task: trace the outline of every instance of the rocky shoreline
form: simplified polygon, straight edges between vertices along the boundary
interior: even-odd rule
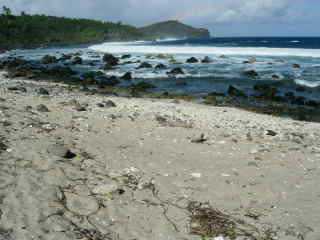
[[[95,239],[216,239],[237,239],[250,239],[265,240],[278,239],[291,240],[296,239],[317,240],[320,234],[318,201],[320,193],[315,186],[319,181],[320,136],[318,132],[319,123],[301,121],[250,112],[226,106],[210,106],[188,101],[188,96],[174,96],[175,100],[151,98],[144,85],[126,89],[106,88],[79,85],[77,81],[50,81],[42,76],[58,80],[64,76],[64,71],[41,72],[30,80],[25,75],[11,76],[15,72],[6,66],[7,73],[2,72],[0,78],[0,157],[1,161],[0,178],[0,239]]]
[[[178,94],[174,92],[162,91],[157,91],[157,86],[148,81],[133,79],[132,72],[124,72],[121,77],[113,76],[107,76],[103,71],[111,70],[121,65],[132,64],[131,55],[127,54],[120,57],[116,57],[111,54],[104,54],[101,58],[97,53],[93,53],[97,59],[95,61],[86,63],[94,65],[97,61],[103,63],[102,71],[91,71],[79,72],[74,69],[74,66],[81,66],[84,62],[80,52],[66,54],[62,53],[60,57],[45,55],[40,61],[31,61],[14,55],[0,60],[0,69],[7,71],[6,77],[13,79],[22,77],[38,81],[50,81],[64,83],[81,90],[89,94],[113,95],[129,97],[180,99],[196,102],[201,102],[208,105],[240,108],[256,112],[291,118],[298,120],[316,122],[320,122],[320,102],[305,96],[296,95],[296,93],[311,93],[312,90],[307,87],[297,86],[294,92],[289,90],[283,94],[280,94],[281,82],[273,82],[272,84],[260,83],[253,84],[252,93],[248,93],[235,85],[230,84],[226,92],[212,92],[203,96],[196,96],[186,93]],[[184,70],[180,67],[169,69],[165,64],[160,64],[153,66],[148,62],[139,62],[137,69],[146,69],[150,68],[161,69],[167,69],[167,73],[177,85],[185,86],[188,82],[184,79],[176,79],[175,76],[180,75],[184,75]],[[213,60],[207,57],[201,60],[194,57],[187,59],[187,63],[194,64],[200,62],[204,64],[209,63]],[[250,70],[243,73],[246,76],[253,79],[259,75],[256,71]],[[245,64],[254,64],[257,59],[251,58]],[[170,56],[160,55],[151,58],[173,58]],[[293,64],[292,68],[300,68],[299,64]],[[274,74],[275,78],[279,76]]]

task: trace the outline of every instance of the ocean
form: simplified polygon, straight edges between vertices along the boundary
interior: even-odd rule
[[[156,91],[166,91],[202,95],[212,92],[225,92],[230,84],[235,85],[245,91],[250,92],[255,83],[267,83],[277,86],[283,94],[289,91],[295,92],[297,96],[302,95],[315,100],[320,100],[320,38],[314,37],[251,37],[247,38],[239,37],[234,38],[188,39],[167,39],[155,41],[119,42],[109,42],[92,46],[68,48],[58,48],[27,50],[16,50],[15,54],[31,59],[38,59],[47,54],[54,54],[58,56],[62,53],[80,51],[84,60],[84,64],[80,66],[74,66],[79,71],[100,71],[102,67],[101,57],[105,53],[111,53],[120,58],[124,54],[131,54],[130,59],[122,59],[120,65],[112,69],[104,71],[106,75],[121,76],[127,72],[131,72],[134,78],[132,82],[145,81],[150,82],[157,86]],[[160,63],[164,64],[167,68],[163,69],[147,68],[137,69],[141,62],[147,62],[155,66]],[[184,70],[184,74],[173,77],[166,74],[169,70],[178,67]],[[190,56],[198,59],[199,63],[185,63]],[[243,73],[254,70],[258,75],[253,77]],[[207,56],[213,61],[209,63],[200,63]],[[309,91],[295,91],[300,86],[306,87]],[[129,84],[124,81],[123,85]]]

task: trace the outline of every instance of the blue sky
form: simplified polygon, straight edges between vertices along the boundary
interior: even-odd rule
[[[91,18],[102,20],[115,21],[120,21],[138,26],[140,26],[159,21],[171,19],[179,20],[196,26],[208,28],[216,36],[320,36],[320,1],[318,0],[0,0],[0,5],[5,5],[11,7],[16,14],[22,11],[30,13],[41,13],[60,16]]]

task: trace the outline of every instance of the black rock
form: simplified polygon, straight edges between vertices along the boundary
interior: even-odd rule
[[[247,97],[247,95],[241,90],[231,85],[230,85],[228,89],[228,95],[238,97]]]
[[[41,104],[36,107],[37,111],[42,112],[50,112],[50,111],[46,105],[42,104]]]
[[[131,80],[132,79],[132,75],[131,72],[128,72],[124,74],[121,78],[121,79],[126,80]]]
[[[212,63],[213,61],[210,57],[206,56],[207,57],[203,57],[205,58],[200,61],[203,63]]]
[[[81,57],[77,56],[73,58],[71,62],[71,63],[75,65],[78,64],[79,65],[83,63],[83,61]]]
[[[295,68],[300,68],[302,67],[298,64],[293,64],[292,67]]]
[[[111,54],[105,54],[103,57],[103,61],[109,65],[110,66],[115,66],[119,64],[119,59],[114,56]]]
[[[267,131],[266,135],[271,136],[276,136],[278,133],[272,130],[267,130]]]
[[[297,92],[305,92],[306,90],[307,89],[303,86],[298,86],[296,89]]]
[[[198,63],[199,61],[197,58],[193,57],[192,57],[188,59],[187,58],[186,63]]]
[[[161,63],[157,65],[156,64],[155,69],[160,70],[167,69],[167,66]]]
[[[183,70],[182,69],[178,67],[179,68],[175,68],[168,72],[166,73],[169,75],[180,75],[185,74]]]
[[[248,70],[243,72],[244,74],[245,75],[249,77],[257,77],[260,75],[254,70]]]
[[[43,88],[39,88],[38,93],[38,94],[43,95],[49,95],[49,91],[47,89]]]
[[[54,56],[46,55],[41,59],[41,63],[44,64],[50,64],[57,63],[58,61],[58,59]]]
[[[10,91],[14,91],[27,92],[27,89],[25,87],[21,86],[14,86],[6,88]]]
[[[108,100],[103,102],[104,106],[105,107],[109,108],[118,106],[111,100]]]
[[[152,68],[152,65],[151,64],[147,62],[144,62],[140,64],[137,68],[137,69],[148,68]]]
[[[131,58],[131,55],[129,54],[124,54],[126,55],[122,55],[121,58],[122,59],[126,59]]]

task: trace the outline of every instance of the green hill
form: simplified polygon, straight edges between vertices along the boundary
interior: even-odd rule
[[[170,21],[158,23],[148,26],[142,28],[138,28],[120,23],[105,22],[86,19],[73,19],[69,18],[40,15],[28,15],[23,13],[19,16],[12,15],[10,9],[6,9],[0,16],[0,49],[26,48],[41,47],[57,45],[69,45],[95,43],[107,41],[121,41],[144,40],[152,40],[164,38],[198,38],[209,37],[209,30],[195,28],[176,21]]]
[[[76,19],[39,15],[24,15],[20,16],[6,15],[0,15],[0,48],[8,49],[13,48],[26,48],[42,46],[57,45],[61,44],[65,45],[70,44],[82,44],[106,41],[119,40],[135,40],[142,39],[143,37],[142,33],[135,27],[118,23],[104,22],[85,19]]]
[[[176,38],[206,38],[210,37],[210,33],[207,29],[199,28],[195,28],[191,26],[186,25],[178,21],[167,21],[153,24],[139,29],[144,36],[148,39],[155,39]]]

